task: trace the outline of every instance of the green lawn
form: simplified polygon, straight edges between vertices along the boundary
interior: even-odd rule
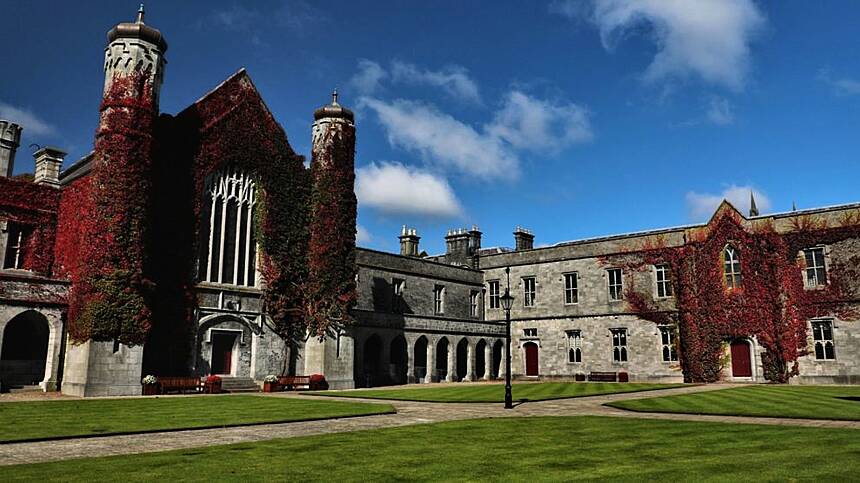
[[[756,385],[722,390],[680,395],[613,402],[608,406],[635,411],[752,416],[823,419],[860,420],[860,386],[798,386]],[[839,399],[847,397],[856,400]]]
[[[322,393],[316,392],[307,394],[345,397],[433,402],[504,402],[504,386],[500,384],[485,384],[467,385],[429,384],[425,386],[420,386],[354,391],[333,391]],[[535,401],[643,391],[683,386],[680,384],[613,383],[557,383],[532,383],[514,384],[512,388],[513,401]]]
[[[132,398],[62,401],[29,401],[0,403],[0,442],[76,436],[104,435],[114,433],[130,433],[160,430],[231,426],[260,423],[282,422],[375,414],[394,411],[390,405],[317,400],[306,400],[248,395],[226,395],[222,396],[199,396],[160,398]]]
[[[306,481],[311,480],[334,481],[500,481],[597,479],[639,481],[730,481],[793,480],[848,481],[860,475],[860,430],[649,420],[603,417],[546,417],[542,418],[504,418],[461,421],[200,448],[159,453],[74,460],[43,464],[0,467],[0,481],[57,481],[117,480],[119,474],[124,482],[188,480],[207,481]]]

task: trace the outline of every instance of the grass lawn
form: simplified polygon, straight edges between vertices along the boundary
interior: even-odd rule
[[[504,386],[499,384],[451,385],[428,384],[424,386],[353,391],[336,391],[307,393],[314,395],[431,402],[504,402]],[[624,393],[679,387],[684,384],[611,383],[557,383],[533,383],[513,384],[512,390],[513,400],[522,402],[569,398],[607,394]]]
[[[613,407],[636,411],[751,416],[824,419],[860,420],[860,386],[811,386],[755,385],[735,388],[690,394],[622,401],[606,404]]]
[[[161,398],[132,398],[64,401],[28,401],[0,403],[0,442],[78,436],[104,435],[114,433],[129,433],[173,429],[231,426],[247,424],[282,422],[375,414],[394,411],[391,405],[294,399],[248,395],[200,396]]]
[[[0,467],[0,481],[66,481],[115,480],[120,474],[123,482],[188,480],[211,481],[315,480],[334,481],[479,481],[604,479],[613,481],[788,480],[845,481],[855,479],[860,471],[860,430],[809,428],[598,417],[545,417],[541,418],[505,418],[462,421],[172,451],[160,453],[73,460],[42,464]]]

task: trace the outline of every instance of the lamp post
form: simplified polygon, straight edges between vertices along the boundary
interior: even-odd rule
[[[504,295],[500,297],[501,305],[505,312],[506,322],[506,334],[505,389],[505,409],[513,409],[512,401],[511,378],[511,324],[510,313],[514,298],[510,293],[509,267],[505,270],[508,277],[508,286],[505,291]]]

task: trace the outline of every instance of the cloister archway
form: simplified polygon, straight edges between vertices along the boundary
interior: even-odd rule
[[[428,341],[426,337],[423,335],[417,339],[414,345],[414,351],[413,355],[414,359],[414,373],[413,375],[415,382],[422,382],[426,376],[427,372],[429,369],[427,358],[427,351]]]
[[[407,359],[408,359],[406,338],[402,335],[397,335],[392,341],[390,347],[389,362],[390,366],[391,382],[395,384],[405,384],[407,381]]]
[[[447,338],[443,337],[437,342],[435,367],[440,381],[442,381],[446,379],[448,371],[448,361],[449,343]]]
[[[364,387],[372,387],[380,385],[383,383],[384,374],[382,370],[382,360],[383,344],[381,339],[378,335],[374,334],[365,341],[363,349],[363,379]]]
[[[15,386],[34,385],[40,383],[45,377],[50,328],[46,316],[34,310],[28,310],[17,315],[8,322],[3,330],[2,349],[0,356],[0,378],[5,386]]]
[[[487,344],[484,339],[480,339],[476,345],[475,350],[476,359],[475,366],[475,378],[480,379],[484,377],[487,369],[486,364],[485,355]]]

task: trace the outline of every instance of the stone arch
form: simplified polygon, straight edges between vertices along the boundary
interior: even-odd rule
[[[5,386],[21,386],[38,384],[45,378],[50,330],[50,325],[44,314],[34,310],[27,310],[16,315],[3,327],[2,348],[0,355],[0,378]]]
[[[503,366],[504,368],[503,353],[504,344],[501,339],[497,339],[493,345],[492,352],[492,361],[491,374],[493,378],[498,378],[502,371]]]
[[[423,381],[427,374],[430,368],[428,365],[427,354],[428,340],[426,336],[422,335],[415,342],[413,348],[414,372],[413,376],[415,381],[418,382]]]
[[[469,340],[464,337],[458,342],[456,349],[456,374],[455,381],[461,381],[465,379],[467,375],[468,369],[469,345]]]
[[[362,370],[364,387],[372,387],[384,384],[385,373],[383,369],[383,362],[382,358],[383,352],[383,342],[379,334],[373,333],[364,341],[362,354],[363,366]]]
[[[399,334],[391,340],[389,355],[389,363],[391,379],[394,384],[405,384],[407,381],[408,350],[406,338],[401,334]]]
[[[485,350],[486,352],[487,343],[485,339],[482,338],[478,340],[475,346],[475,377],[478,379],[484,378],[488,369],[486,366]]]
[[[252,354],[252,348],[253,334],[259,333],[259,328],[246,319],[237,315],[229,314],[214,314],[201,318],[198,324],[197,338],[198,342],[197,361],[197,369],[199,374],[213,374],[218,373],[230,376],[250,377]],[[174,374],[162,374],[169,376]]]
[[[441,337],[436,343],[436,354],[435,367],[440,381],[445,380],[448,374],[448,355],[450,348],[450,344],[447,337]]]

